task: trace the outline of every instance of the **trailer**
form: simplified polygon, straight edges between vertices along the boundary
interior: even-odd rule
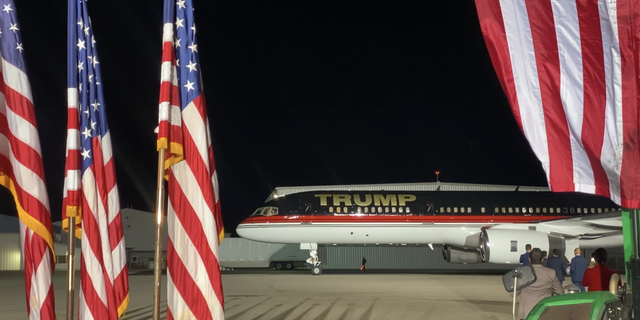
[[[222,270],[238,268],[271,268],[281,270],[289,270],[305,266],[305,261],[308,257],[308,252],[304,250],[300,250],[300,246],[296,244],[279,244],[258,242],[242,238],[223,238],[219,248],[219,262]]]

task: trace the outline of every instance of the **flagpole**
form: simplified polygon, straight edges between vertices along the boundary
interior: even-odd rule
[[[75,288],[75,222],[76,218],[72,216],[73,217],[69,217],[68,244],[68,255],[67,260],[68,268],[67,272],[68,278],[67,307],[67,320],[74,320],[74,310]]]
[[[165,154],[166,149],[162,148],[159,151],[158,161],[157,184],[156,215],[155,249],[154,260],[154,290],[153,313],[153,320],[160,320],[161,281],[162,259],[162,228],[165,206],[164,170]]]

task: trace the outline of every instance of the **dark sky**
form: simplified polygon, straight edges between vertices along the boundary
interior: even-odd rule
[[[264,201],[275,186],[421,182],[435,181],[434,170],[441,170],[440,181],[452,182],[546,185],[545,174],[516,123],[492,67],[479,26],[473,0],[429,1],[406,6],[395,1],[364,5],[308,3],[293,7],[228,1],[194,0],[200,63],[211,124],[225,227],[230,231]],[[154,211],[157,156],[154,129],[157,123],[162,37],[162,0],[137,0],[133,1],[92,1],[88,3],[103,75],[103,86],[111,131],[122,207]],[[34,97],[53,219],[60,220],[66,131],[66,3],[60,1],[15,0],[23,39],[25,59]]]

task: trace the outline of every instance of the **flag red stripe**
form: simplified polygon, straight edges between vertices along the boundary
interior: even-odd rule
[[[636,23],[640,20],[638,16],[638,9],[631,5],[640,6],[633,1],[617,1],[617,7],[618,17],[617,21],[622,70],[622,116],[623,142],[622,170],[620,175],[621,199],[621,206],[629,208],[640,208],[640,167],[637,162],[640,157],[640,147],[639,126],[640,120],[638,112],[639,105],[638,94],[638,79],[639,75],[637,68],[638,59],[636,46],[638,39],[634,32],[640,32],[638,26],[632,24],[631,17],[635,18]]]
[[[91,279],[87,273],[85,259],[84,255],[81,255],[81,284],[82,292],[81,292],[94,320],[103,320],[101,319],[110,320],[109,311],[100,298],[98,293],[95,288]]]
[[[115,158],[111,157],[104,166],[102,166],[104,174],[104,185],[106,194],[108,194],[112,189],[116,187],[116,177],[115,170],[114,159]],[[108,202],[104,203],[107,204]],[[102,164],[102,162],[99,163]]]
[[[9,128],[8,120],[5,114],[0,113],[0,135],[4,135],[8,140],[12,150],[11,150],[16,160],[33,172],[45,182],[45,176],[43,166],[37,164],[42,163],[42,157],[33,147],[14,137]]]
[[[493,35],[490,37],[485,37],[487,48],[490,54],[491,60],[499,81],[507,97],[516,120],[522,132],[523,128],[522,122],[513,73],[511,61],[502,12],[500,5],[500,0],[476,0],[476,6],[479,16],[484,18],[480,22],[483,33]]]
[[[579,24],[582,56],[584,105],[583,122],[581,134],[582,142],[588,156],[594,175],[596,193],[610,198],[610,190],[608,178],[600,160],[602,151],[605,131],[606,89],[603,44],[598,6],[597,2],[587,1],[576,1]]]
[[[14,183],[17,195],[20,200],[20,204],[26,212],[40,222],[51,230],[51,219],[48,208],[39,200],[28,193],[21,186],[16,183]],[[17,181],[9,159],[0,154],[0,166],[3,170],[10,169],[6,171],[0,171],[8,176],[13,182]]]
[[[550,1],[526,0],[526,6],[529,18],[541,93],[550,158],[550,170],[549,177],[551,187],[555,190],[575,190],[573,175],[573,164],[568,124],[561,100],[560,89],[560,66],[553,12]]]
[[[204,232],[204,228],[200,222],[200,219],[181,188],[180,188],[173,171],[169,171],[169,181],[172,192],[168,193],[171,205],[174,209],[176,217],[179,221],[195,247],[201,259],[206,266],[211,266],[207,270],[207,275],[220,304],[223,306],[224,297],[223,296],[222,285],[220,281],[219,270],[220,270],[219,263],[210,246],[207,235]],[[204,191],[203,196],[208,195]],[[193,173],[198,178],[198,174]]]
[[[6,102],[7,108],[11,109],[13,113],[21,117],[27,121],[37,129],[37,124],[33,105],[31,101],[20,93],[14,90],[10,87],[3,81],[0,81],[0,91],[4,94]],[[0,74],[4,79],[4,74],[0,70]]]
[[[170,265],[168,270],[175,288],[183,298],[187,306],[194,315],[196,319],[203,320],[212,319],[212,316],[208,309],[208,305],[206,300],[202,293],[194,281],[190,276],[184,265],[184,263],[177,254],[170,238],[169,237],[167,244],[167,258]]]

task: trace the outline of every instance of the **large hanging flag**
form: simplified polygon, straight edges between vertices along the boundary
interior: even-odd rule
[[[87,9],[87,2],[82,0],[69,0],[68,26],[68,125],[66,169],[63,205],[64,226],[68,228],[68,217],[75,217],[79,228],[76,233],[82,237],[81,260],[81,286],[79,302],[79,319],[116,319],[123,314],[128,304],[129,295],[126,255],[114,162],[102,88],[102,80],[92,28]]]
[[[165,0],[164,9],[163,55],[161,81],[158,137],[158,150],[166,149],[168,153],[166,163],[168,183],[168,201],[167,216],[169,239],[167,246],[168,287],[167,291],[168,319],[224,319],[223,293],[218,260],[218,247],[223,235],[223,225],[221,219],[218,186],[200,70],[193,6],[190,0]]]
[[[571,0],[561,1],[539,0],[475,0],[483,34],[494,66],[517,121],[545,170],[552,191],[574,191],[597,194],[610,198],[623,207],[640,208],[640,161],[639,66],[638,54],[640,22],[640,7],[635,0]]]
[[[25,277],[27,311],[29,319],[55,319],[54,295],[51,278],[55,263],[51,219],[40,145],[31,91],[23,58],[23,46],[14,4],[12,0],[4,0],[0,18],[0,45],[2,82],[0,82],[0,152],[0,184],[12,192],[20,219],[21,240]]]

